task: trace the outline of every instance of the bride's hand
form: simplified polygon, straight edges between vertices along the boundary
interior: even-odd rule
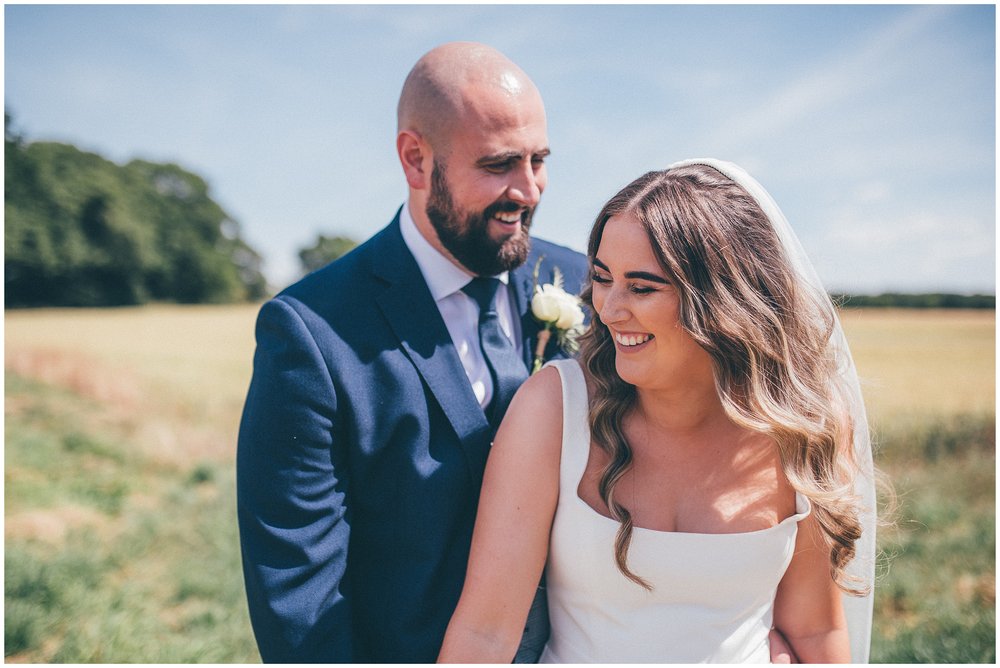
[[[769,634],[770,658],[772,664],[785,664],[798,663],[793,651],[780,631],[772,627]]]

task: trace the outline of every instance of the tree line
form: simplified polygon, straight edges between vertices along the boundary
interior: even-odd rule
[[[240,226],[209,196],[206,181],[176,165],[137,160],[121,165],[62,142],[29,142],[12,130],[11,116],[5,112],[5,306],[10,307],[55,306],[122,306],[157,301],[185,303],[221,303],[258,300],[269,294],[260,255],[241,238]],[[842,307],[951,308],[995,309],[995,295],[942,293],[858,295],[839,293],[831,296]],[[303,273],[314,271],[350,251],[358,242],[348,237],[318,235],[314,244],[298,252]]]
[[[206,181],[176,165],[134,160],[122,166],[68,144],[52,142],[28,142],[11,130],[11,117],[5,112],[5,305],[9,307],[44,306],[122,306],[157,301],[188,303],[221,303],[261,299],[268,291],[260,255],[241,238],[239,225],[209,196]]]
[[[995,309],[995,295],[981,294],[974,294],[968,295],[949,293],[906,293],[891,292],[874,295],[852,295],[840,293],[831,295],[835,303],[842,307],[853,308],[909,308],[926,309],[930,308],[941,309]]]

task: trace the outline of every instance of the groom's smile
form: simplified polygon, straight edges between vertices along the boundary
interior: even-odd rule
[[[496,203],[487,208],[483,215],[483,219],[499,233],[491,233],[490,237],[498,242],[524,231],[525,236],[530,226],[534,208],[518,206],[515,202],[505,201]]]
[[[479,212],[462,207],[457,202],[456,190],[450,182],[449,173],[441,162],[435,160],[430,180],[430,192],[426,207],[426,213],[443,247],[468,270],[477,275],[493,276],[520,266],[526,259],[530,244],[529,231],[535,206],[525,206],[503,196]]]
[[[492,217],[491,221],[495,222],[508,232],[512,234],[517,232],[521,227],[522,215],[527,214],[529,210],[525,209],[524,211],[518,210],[511,212],[499,212]]]

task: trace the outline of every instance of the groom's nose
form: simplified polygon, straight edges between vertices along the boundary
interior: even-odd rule
[[[531,208],[535,207],[539,203],[541,194],[547,182],[547,176],[544,165],[537,167],[527,160],[523,165],[511,173],[507,193],[508,197],[519,204]]]

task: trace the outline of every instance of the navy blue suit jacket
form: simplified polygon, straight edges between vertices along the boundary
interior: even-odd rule
[[[291,286],[262,307],[257,322],[254,370],[240,427],[237,462],[238,515],[250,615],[262,658],[269,662],[434,662],[463,584],[482,477],[491,439],[491,428],[476,399],[444,323],[416,263],[401,238],[398,216],[390,225],[349,254]],[[511,273],[510,287],[520,314],[526,366],[530,361],[539,327],[529,310],[535,260],[544,255],[539,281],[549,283],[553,266],[565,273],[567,291],[578,292],[587,271],[583,255],[534,238],[528,262]],[[552,341],[549,356],[558,354]]]

